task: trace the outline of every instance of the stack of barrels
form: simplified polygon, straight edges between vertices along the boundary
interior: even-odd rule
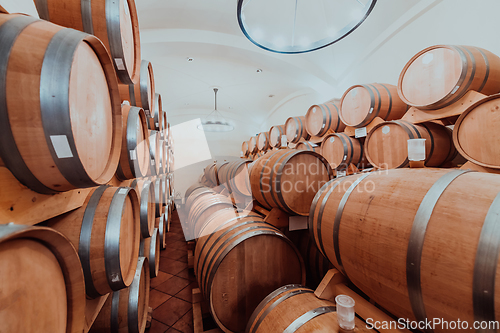
[[[78,189],[91,188],[82,207],[44,221],[43,226],[27,227],[0,223],[0,277],[8,311],[0,311],[1,326],[10,332],[82,332],[96,315],[91,332],[144,332],[149,304],[149,280],[158,274],[160,249],[164,247],[173,199],[173,142],[166,114],[162,107],[160,94],[155,92],[152,63],[141,59],[138,20],[134,0],[108,2],[100,0],[87,3],[75,0],[65,1],[64,6],[54,0],[36,0],[36,6],[41,20],[24,15],[0,12],[0,37],[6,57],[0,57],[1,68],[0,85],[5,88],[0,97],[0,130],[3,134],[0,149],[0,167],[8,168],[18,181],[33,191],[43,194],[52,194]],[[85,312],[86,299],[95,299],[108,296],[99,315]],[[30,135],[26,135],[26,125],[21,118],[30,119]],[[27,269],[32,272],[30,280],[20,278]]]

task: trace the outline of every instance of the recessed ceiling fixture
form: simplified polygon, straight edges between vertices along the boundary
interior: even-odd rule
[[[193,62],[194,59],[191,57],[187,57],[186,60],[188,62]]]
[[[272,98],[276,96],[273,94],[271,94],[267,97]]]
[[[245,36],[253,43],[259,47],[272,52],[288,54],[304,53],[320,49],[336,42],[347,36],[360,26],[372,11],[377,0],[345,0],[341,1],[321,0],[274,0],[270,2],[266,0],[238,0],[237,9],[237,17],[240,28]]]
[[[255,71],[258,73],[264,72],[263,71],[263,70],[259,68]]]
[[[200,125],[198,125],[198,129],[207,132],[223,132],[232,131],[235,127],[229,123],[221,114],[217,109],[217,96],[218,88],[213,88],[215,96],[215,108],[207,117],[203,119]]]

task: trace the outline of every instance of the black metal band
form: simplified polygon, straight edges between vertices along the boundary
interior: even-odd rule
[[[316,230],[318,242],[317,241],[318,247],[323,255],[326,256],[326,252],[324,247],[323,240],[321,232],[323,215],[325,207],[330,195],[331,195],[338,185],[344,181],[342,180],[348,179],[346,178],[336,182],[328,191],[323,198],[322,202],[320,206],[320,209],[318,213]]]
[[[370,109],[367,115],[363,121],[358,125],[355,126],[358,127],[363,127],[370,123],[371,122],[373,118],[371,116],[375,110],[375,96],[371,89],[370,89],[368,85],[360,85],[369,93],[370,97]],[[377,113],[378,115],[378,110]]]
[[[389,101],[389,105],[387,113],[385,117],[385,120],[389,119],[392,109],[393,100],[392,99],[392,94],[391,94],[389,89],[383,84],[380,84],[386,91],[388,95]]]
[[[273,203],[277,205],[286,212],[290,214],[295,215],[295,213],[286,204],[282,195],[281,182],[281,177],[282,171],[287,162],[293,157],[297,155],[301,151],[293,149],[285,153],[276,161],[272,167],[270,175],[270,181],[271,189],[273,189],[273,180],[275,172],[276,174],[276,179],[274,182],[274,191],[272,190],[270,191]],[[278,165],[278,171],[275,170]]]
[[[430,139],[431,147],[428,156],[429,159],[432,158],[434,150],[435,150],[435,142],[434,137],[431,131],[428,126],[424,123],[419,124],[424,127],[427,131],[429,135]]]
[[[467,47],[457,47],[457,49],[459,48],[465,50],[465,51],[469,56],[471,60],[471,66],[472,64],[471,73],[469,79],[466,85],[461,87],[462,88],[460,93],[456,94],[455,98],[454,98],[450,101],[447,102],[447,105],[450,105],[456,102],[465,95],[466,92],[470,89],[475,77],[476,71],[476,63],[474,55],[469,51]],[[468,60],[465,61],[468,63]]]
[[[486,71],[484,79],[481,85],[477,91],[480,92],[482,91],[486,84],[489,78],[490,72],[490,66],[489,61],[487,57],[481,49],[477,47],[474,48],[483,56],[481,57],[483,57],[486,69]]]
[[[293,333],[295,332],[308,322],[313,319],[321,315],[337,311],[336,310],[336,306],[330,306],[326,307],[320,307],[313,310],[307,312],[298,318],[287,327],[283,332],[284,333]]]
[[[137,101],[135,95],[135,88],[134,84],[129,84],[128,86],[129,90],[130,104],[134,106],[138,106],[137,103]],[[153,129],[154,128],[150,128],[150,125],[148,120],[148,127],[149,129]]]
[[[83,31],[89,34],[94,35],[93,21],[92,10],[92,1],[90,0],[80,0],[81,10],[82,23]]]
[[[152,189],[152,182],[148,180],[143,183],[142,189],[137,189],[140,194],[140,225],[141,233],[142,237],[146,238],[151,236],[151,231],[149,228],[149,203],[154,199],[150,195],[153,190],[153,194],[155,189]],[[131,185],[132,188],[135,188],[136,184],[133,182]]]
[[[270,208],[274,207],[270,205],[266,198],[265,193],[263,189],[263,182],[264,176],[263,178],[263,173],[265,170],[268,163],[269,163],[273,156],[274,156],[280,152],[282,152],[279,150],[273,153],[268,157],[267,158],[262,167],[259,176],[259,193],[261,194],[264,201],[267,206],[266,208]],[[271,172],[269,178],[270,191],[272,192]]]
[[[145,110],[150,110],[150,112],[152,112],[151,105],[149,105],[149,102],[148,97],[149,97],[147,89],[149,77],[149,61],[145,60],[142,60],[140,70],[140,77],[139,82],[140,92],[140,96],[142,107]],[[153,88],[152,86],[151,89]]]
[[[108,297],[112,297],[111,310],[110,317],[110,332],[113,333],[119,333],[119,312],[120,294],[120,290],[114,292]]]
[[[316,194],[314,197],[312,202],[308,219],[308,223],[309,235],[311,239],[315,242],[315,236],[317,236],[316,231],[314,227],[314,220],[316,208],[319,200],[321,196],[328,188],[332,182],[336,181],[338,180],[334,179],[328,182],[324,185],[322,187]]]
[[[137,125],[140,120],[141,122],[141,117],[143,114],[145,119],[144,111],[140,108],[131,106],[129,110],[127,121],[126,136],[127,154],[129,163],[129,167],[132,173],[135,178],[147,176],[143,174],[139,164],[139,153],[136,154],[136,160],[132,159],[131,151],[135,151],[138,147],[139,143],[137,137]],[[147,138],[146,134],[145,141]]]

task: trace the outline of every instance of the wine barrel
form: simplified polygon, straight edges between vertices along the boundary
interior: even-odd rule
[[[39,193],[50,194],[78,188],[94,187],[109,182],[115,173],[120,156],[122,129],[121,112],[116,79],[111,59],[105,48],[97,38],[78,31],[61,27],[48,22],[17,14],[0,14],[0,37],[4,54],[0,61],[0,86],[4,87],[0,92],[0,132],[2,136],[0,148],[0,157],[3,163],[22,184]],[[29,119],[29,135],[27,129],[26,119]]]
[[[186,200],[196,189],[203,188],[206,186],[202,184],[197,182],[189,187],[186,191],[184,195],[185,199]]]
[[[305,124],[307,132],[310,136],[314,136],[323,137],[330,129],[336,133],[343,132],[346,126],[345,125],[340,118],[340,110],[339,109],[340,105],[339,101],[335,101],[317,105],[312,105],[308,110],[305,117]]]
[[[149,147],[148,132],[146,118],[144,111],[140,108],[122,104],[122,116],[123,123],[122,146],[120,160],[116,175],[121,180],[130,179],[147,176],[149,169]]]
[[[282,125],[278,126],[272,126],[269,131],[269,142],[271,147],[280,148],[281,146],[281,139],[283,135],[286,135],[285,130],[285,125]]]
[[[188,236],[192,238],[199,234],[198,231],[203,225],[209,216],[215,212],[221,209],[228,208],[233,208],[233,202],[227,197],[216,193],[212,194],[201,196],[194,200],[189,211],[188,218]]]
[[[331,169],[326,160],[320,155],[314,152],[310,151],[290,149],[283,149],[277,151],[271,152],[257,160],[250,171],[250,180],[252,192],[255,200],[256,200],[267,209],[278,208],[293,215],[308,215],[310,206],[316,192],[330,179]]]
[[[209,184],[209,186],[214,186],[214,187],[219,185],[218,181],[217,170],[217,166],[216,162],[213,162],[205,167],[204,171],[205,177]]]
[[[151,117],[153,121],[154,125],[153,129],[158,130],[161,134],[162,138],[164,135],[164,131],[165,119],[164,112],[162,108],[162,104],[161,95],[157,93],[155,93],[154,100],[154,108],[151,113]]]
[[[160,252],[160,248],[161,242],[159,229],[155,228],[153,233],[151,237],[141,239],[139,256],[148,258],[150,275],[151,279],[157,277],[159,272]]]
[[[124,84],[132,84],[137,82],[139,78],[140,62],[140,39],[138,17],[134,0],[122,0],[109,3],[92,1],[66,0],[63,7],[58,0],[34,0],[40,18],[62,26],[78,30],[98,37],[104,44],[111,54],[118,79]]]
[[[0,279],[2,292],[0,298],[2,306],[0,313],[0,319],[2,331],[7,332],[25,332],[29,333],[44,332],[64,333],[69,332],[82,332],[84,328],[85,308],[85,290],[84,279],[78,254],[67,238],[55,230],[45,227],[32,227],[10,224],[1,224],[0,229]],[[41,300],[51,300],[46,302]]]
[[[139,205],[136,191],[127,187],[114,187],[102,186],[93,190],[88,196],[83,206],[80,208],[49,220],[48,225],[64,234],[71,242],[78,251],[85,278],[85,287],[88,297],[95,298],[127,287],[132,283],[139,251],[140,238],[139,211]]]
[[[396,120],[401,118],[409,108],[399,97],[397,91],[397,87],[389,84],[381,84],[375,83],[364,85],[354,85],[347,90],[342,97],[340,104],[340,117],[343,123],[349,126],[361,128],[367,125],[375,119],[375,117],[379,117],[384,120]]]
[[[257,143],[257,136],[251,136],[248,142],[248,148],[250,153],[254,153],[254,154],[258,152]]]
[[[141,257],[137,263],[134,280],[130,287],[110,294],[90,330],[89,333],[107,333],[112,332],[135,333],[144,333],[146,326],[149,306],[150,288],[150,272],[147,258]]]
[[[298,239],[297,245],[298,249],[301,254],[305,264],[306,270],[306,285],[311,288],[316,289],[326,274],[333,266],[323,255],[317,248],[315,241],[312,238],[307,230],[301,230]]]
[[[254,159],[252,160],[256,160],[265,155],[264,154],[263,152],[258,152],[254,154],[252,158]]]
[[[156,178],[153,182],[155,197],[154,204],[155,202],[155,215],[156,217],[160,217],[164,212],[164,204],[163,206],[164,198],[164,184],[161,178]]]
[[[219,218],[213,218],[212,222],[216,227],[205,226],[205,231],[209,228],[214,231],[205,233],[206,236],[199,238],[195,250],[194,267],[200,288],[204,296],[210,303],[211,311],[216,322],[225,332],[242,332],[252,312],[265,296],[280,286],[291,283],[303,283],[305,279],[304,265],[301,257],[294,245],[277,229],[250,212],[251,216],[236,217],[232,214],[228,222],[227,215],[215,212]]]
[[[400,75],[398,83],[398,92],[401,99],[409,105],[425,110],[431,110],[443,108],[454,103],[464,96],[468,91],[473,90],[488,95],[500,93],[500,58],[487,50],[471,46],[437,45],[425,49],[416,54],[406,65]]]
[[[332,169],[339,170],[345,170],[351,164],[355,165],[358,169],[366,168],[369,164],[365,156],[364,148],[359,139],[350,137],[343,133],[336,133],[325,136],[322,143],[322,155],[328,162]]]
[[[219,183],[224,185],[228,190],[231,193],[247,197],[251,195],[251,188],[250,183],[248,165],[252,162],[249,160],[244,160],[242,161],[238,161],[230,162],[226,164],[221,167],[218,173]]]
[[[387,169],[400,168],[409,166],[407,140],[421,138],[426,139],[425,146],[426,157],[425,161],[425,165],[429,167],[437,167],[448,161],[451,161],[456,155],[456,151],[453,144],[450,130],[443,126],[432,122],[419,124],[413,124],[403,120],[398,121],[384,122],[374,127],[367,137],[365,143],[366,157],[373,166],[382,169]]]
[[[160,136],[158,131],[154,130],[150,130],[149,132],[149,136],[150,162],[150,174],[154,176],[159,175],[160,173],[160,163],[161,159],[160,152],[161,147],[160,142]]]
[[[498,134],[496,124],[498,124],[498,111],[500,108],[500,95],[493,96],[484,98],[470,107],[458,118],[453,131],[453,138],[456,148],[462,156],[476,164],[487,168],[500,169],[500,154],[499,149],[500,137]]]
[[[305,119],[304,115],[299,117],[291,117],[286,120],[285,125],[285,134],[287,137],[288,142],[293,143],[297,143],[303,138],[307,141],[310,137],[305,128]]]
[[[140,74],[138,82],[134,84],[119,84],[120,99],[129,101],[131,105],[143,108],[145,111],[147,116],[151,118],[154,110],[155,84],[153,71],[151,63],[146,60],[142,60],[140,67]]]
[[[164,212],[158,219],[157,217],[155,224],[155,228],[158,229],[159,235],[159,240],[160,247],[162,250],[166,249],[166,236],[168,223],[167,216]]]
[[[302,332],[329,332],[336,333],[341,331],[338,322],[335,304],[330,301],[317,298],[312,290],[297,284],[291,284],[283,286],[269,294],[257,307],[251,316],[244,332],[249,333],[286,332],[295,332],[299,330]]]
[[[189,210],[190,211],[193,204],[199,197],[209,195],[214,195],[218,194],[217,192],[212,189],[205,186],[201,186],[197,188],[191,191],[191,192],[185,201],[185,206],[186,214],[189,214]]]
[[[270,149],[269,136],[269,132],[262,132],[258,134],[257,139],[257,147],[259,151],[266,151]]]
[[[248,142],[246,141],[245,140],[242,144],[242,152],[244,157],[248,157],[249,153]]]
[[[316,143],[308,141],[304,141],[306,142],[299,142],[294,149],[301,150],[313,151],[319,154],[321,154],[322,148],[321,150],[321,146]]]
[[[375,302],[397,317],[420,321],[439,317],[449,322],[459,320],[471,323],[475,320],[496,321],[500,319],[493,309],[500,307],[500,297],[498,289],[492,289],[499,271],[497,258],[500,238],[496,227],[498,223],[500,177],[495,174],[472,172],[468,170],[426,169],[395,169],[340,178],[324,186],[318,193],[311,208],[310,221],[310,231],[323,254],[359,288]],[[438,326],[435,332],[447,331]]]
[[[139,197],[140,207],[140,229],[142,237],[147,238],[151,236],[154,230],[155,222],[155,211],[156,207],[155,200],[155,189],[153,184],[150,180],[144,179],[134,179],[129,186],[135,189]]]

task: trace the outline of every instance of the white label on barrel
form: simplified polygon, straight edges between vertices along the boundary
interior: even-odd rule
[[[150,110],[144,110],[145,114],[147,118],[151,118]]]
[[[122,100],[122,105],[126,105],[130,106],[130,102],[128,100],[124,100],[123,102]]]
[[[345,161],[347,159],[347,155],[344,155],[343,160]]]
[[[370,108],[369,113],[370,115],[372,113],[374,109],[372,108],[374,107]]]
[[[287,145],[287,139],[286,135],[282,135],[281,138],[281,147],[286,147]]]
[[[383,126],[382,131],[383,134],[388,134],[390,131],[390,127],[388,126]]]
[[[126,194],[128,193],[128,189],[127,188],[123,188],[119,190],[118,193],[119,194]]]
[[[66,158],[72,158],[73,156],[68,140],[66,135],[51,135],[50,138],[54,149],[56,154],[59,159]]]
[[[425,54],[422,58],[422,62],[425,66],[426,65],[433,61],[433,57],[434,57],[432,53],[429,53]]]
[[[290,216],[289,219],[289,229],[290,231],[299,230],[307,230],[308,228],[308,217],[306,216]]]
[[[324,125],[323,123],[322,128],[325,128],[325,124]]]
[[[335,140],[335,138],[333,137],[332,138],[331,136],[330,141],[332,144]]]
[[[117,66],[118,70],[126,70],[123,59],[119,58],[115,58],[114,61],[115,59],[116,68]]]
[[[130,150],[130,158],[131,160],[135,160],[137,159],[136,152],[135,150]]]
[[[337,177],[342,177],[346,176],[346,171],[344,170],[342,171],[337,171]]]
[[[362,127],[364,128],[356,128],[355,131],[355,138],[357,138],[366,137],[367,135],[367,131],[366,127]]]
[[[242,150],[240,153],[240,157],[244,157],[244,154]]]
[[[460,87],[458,86],[456,86],[451,93],[451,94],[455,94],[456,92]]]

